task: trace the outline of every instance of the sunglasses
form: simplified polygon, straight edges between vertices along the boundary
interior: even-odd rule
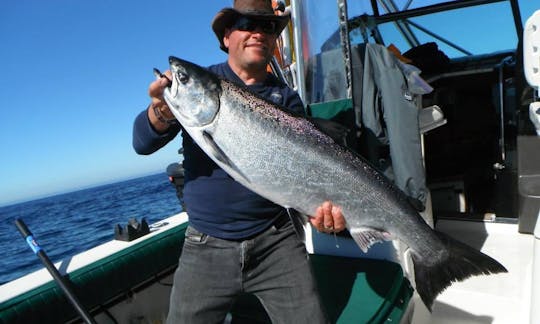
[[[277,35],[277,25],[275,21],[269,20],[257,20],[244,17],[240,17],[231,27],[232,30],[235,30],[252,32],[258,29],[266,34],[273,34]]]

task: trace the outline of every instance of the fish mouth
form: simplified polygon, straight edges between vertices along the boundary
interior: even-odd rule
[[[171,56],[169,58],[170,68],[172,75],[172,81],[170,85],[164,89],[163,95],[165,100],[173,113],[183,126],[194,127],[201,127],[212,123],[219,111],[220,106],[220,102],[219,98],[221,91],[218,78],[212,75],[201,67],[187,61]]]

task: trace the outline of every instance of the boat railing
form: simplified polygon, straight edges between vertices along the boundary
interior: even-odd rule
[[[524,70],[527,81],[536,91],[533,102],[530,105],[530,117],[536,129],[538,137],[540,137],[540,100],[538,100],[538,93],[540,89],[540,15],[540,10],[537,10],[527,21],[524,30],[524,43],[523,47],[524,59]],[[532,196],[536,199],[536,204],[532,205],[537,210],[534,231],[534,240],[531,291],[530,323],[540,323],[540,308],[536,306],[540,304],[540,221],[539,192],[535,191]],[[536,186],[531,186],[537,189],[539,188],[538,183],[540,179],[538,176],[535,182]],[[538,150],[533,154],[538,155]],[[536,141],[539,147],[540,141]]]

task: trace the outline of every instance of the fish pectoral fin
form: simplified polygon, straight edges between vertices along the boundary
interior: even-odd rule
[[[214,140],[211,134],[203,130],[202,134],[204,139],[206,143],[210,148],[212,152],[211,153],[217,160],[226,165],[235,173],[249,183],[249,180],[232,161],[219,146]]]
[[[367,253],[368,249],[373,245],[380,242],[387,241],[391,240],[392,238],[390,233],[378,230],[373,228],[363,227],[359,227],[357,228],[353,228],[349,231],[351,235],[360,248],[364,253]]]

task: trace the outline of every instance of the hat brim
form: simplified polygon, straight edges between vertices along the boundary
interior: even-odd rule
[[[232,8],[224,8],[217,13],[213,20],[211,25],[213,30],[216,35],[220,44],[220,47],[223,51],[228,52],[228,49],[224,46],[223,40],[226,28],[230,28],[239,17],[246,17],[263,20],[270,20],[276,22],[276,30],[279,35],[287,25],[290,19],[290,12],[280,16],[272,14],[256,14],[242,13]]]

